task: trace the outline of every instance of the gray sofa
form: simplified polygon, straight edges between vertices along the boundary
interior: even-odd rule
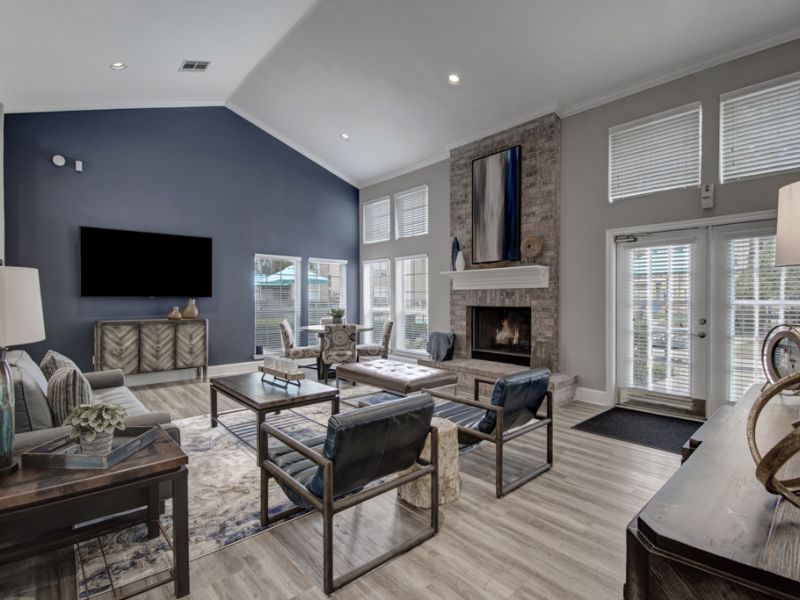
[[[70,427],[55,427],[47,398],[47,380],[39,367],[26,352],[18,350],[8,352],[8,358],[15,391],[15,451],[21,451],[54,439],[69,432]],[[84,373],[95,394],[95,402],[112,404],[124,407],[127,412],[126,426],[143,426],[160,425],[180,444],[180,431],[172,422],[168,413],[148,411],[125,385],[124,373],[120,370]]]

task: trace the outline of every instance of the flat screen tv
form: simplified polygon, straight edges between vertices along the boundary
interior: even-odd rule
[[[177,297],[212,297],[212,238],[84,227],[80,227],[81,281],[81,296]]]

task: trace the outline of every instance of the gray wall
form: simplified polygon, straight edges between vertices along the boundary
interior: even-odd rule
[[[450,163],[448,159],[424,168],[360,190],[360,203],[427,183],[429,190],[429,235],[360,246],[361,260],[400,256],[427,253],[429,257],[429,331],[450,331],[449,280],[438,273],[450,270]]]
[[[719,95],[723,93],[800,70],[800,40],[798,40],[703,71],[564,119],[562,124],[561,251],[561,369],[579,375],[579,386],[600,390],[606,389],[605,372],[605,230],[635,225],[643,225],[776,208],[778,187],[798,179],[798,173],[769,176],[720,185],[718,170],[718,149]],[[607,196],[608,127],[698,100],[702,101],[703,114],[702,181],[716,185],[715,209],[701,210],[698,189],[668,191],[609,204]]]
[[[4,152],[4,108],[2,103],[0,103],[0,264],[5,260],[5,218],[4,195],[4,169],[2,169]]]
[[[48,347],[63,352],[88,369],[91,363],[93,322],[99,319],[163,317],[173,304],[184,305],[186,298],[85,298],[80,296],[79,231],[80,225],[213,237],[213,297],[197,299],[201,314],[210,320],[209,360],[212,365],[251,361],[254,350],[254,253],[301,256],[306,270],[308,257],[348,259],[348,310],[352,315],[358,312],[358,194],[355,188],[224,107],[9,114],[5,119],[6,228],[8,264],[40,268],[47,340],[27,348],[37,360]],[[49,159],[55,153],[84,160],[84,173],[76,173],[72,167],[54,168]],[[178,268],[187,257],[166,256]]]

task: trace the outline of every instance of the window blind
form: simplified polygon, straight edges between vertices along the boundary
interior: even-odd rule
[[[728,287],[727,302],[727,381],[727,400],[733,402],[738,401],[752,384],[764,382],[760,359],[762,341],[770,329],[781,323],[800,323],[800,267],[774,267],[775,253],[775,236],[764,234],[733,238],[727,242]]]
[[[628,376],[624,386],[677,396],[689,397],[691,393],[691,350],[689,326],[691,322],[692,244],[670,244],[658,246],[625,248],[627,269],[626,279],[628,302],[628,314],[624,316],[629,357]]]
[[[428,185],[424,185],[394,194],[396,216],[395,217],[396,237],[397,239],[428,234]]]
[[[800,168],[800,75],[795,74],[788,80],[774,81],[769,84],[726,94],[721,97],[720,114],[720,162],[721,178],[723,182],[756,175]]]
[[[388,241],[390,238],[391,229],[390,218],[390,198],[386,197],[364,203],[363,208],[363,243],[367,244],[372,243]]]
[[[396,310],[397,328],[396,346],[399,350],[423,352],[427,344],[428,332],[428,256],[423,256],[395,258],[396,284]]]
[[[301,299],[301,262],[300,258],[255,254],[255,343],[264,347],[265,352],[282,352],[283,348],[279,323],[286,318],[293,327],[296,345],[300,321]]]
[[[390,262],[387,258],[378,260],[364,261],[362,265],[363,278],[362,285],[362,297],[363,323],[368,326],[373,327],[373,331],[365,332],[361,335],[365,343],[372,344],[380,343],[384,324],[390,319],[391,301],[390,278]]]
[[[307,283],[308,289],[308,324],[319,324],[321,318],[330,316],[330,309],[335,308],[347,308],[346,273],[347,261],[310,258],[309,263]],[[319,339],[318,335],[309,334],[307,342],[310,345],[318,345]]]
[[[609,202],[660,191],[700,185],[701,161],[701,106],[699,102],[632,122],[614,127],[609,130]]]

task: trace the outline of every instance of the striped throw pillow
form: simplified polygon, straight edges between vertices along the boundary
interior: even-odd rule
[[[60,368],[65,366],[69,366],[78,369],[76,363],[67,357],[53,350],[48,350],[39,365],[41,370],[45,376],[45,378],[49,380],[54,373]]]
[[[49,379],[47,397],[53,417],[54,426],[61,426],[68,415],[75,407],[84,404],[94,404],[94,395],[89,382],[79,369],[67,365],[56,370]]]

